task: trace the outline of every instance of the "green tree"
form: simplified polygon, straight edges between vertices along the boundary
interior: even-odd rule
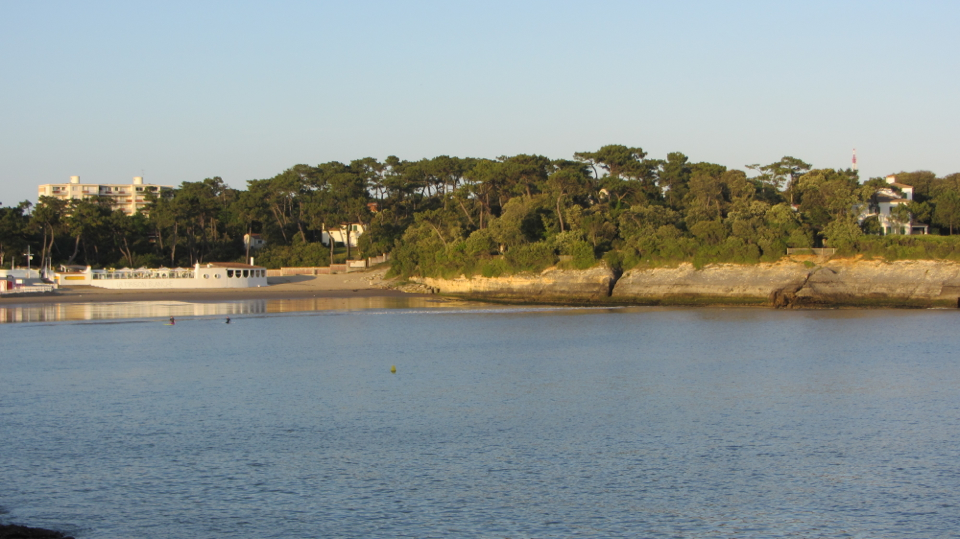
[[[149,232],[150,228],[147,219],[143,213],[139,212],[131,216],[122,211],[113,211],[107,216],[105,225],[109,232],[115,247],[120,254],[122,263],[129,267],[136,267],[142,265],[147,265],[142,258],[149,250]]]
[[[667,160],[660,163],[659,178],[659,186],[663,190],[666,203],[673,209],[678,209],[682,207],[684,198],[688,191],[688,184],[692,172],[687,155],[679,152],[672,152],[667,155]]]
[[[565,206],[567,201],[572,197],[582,193],[587,182],[587,177],[583,168],[574,162],[560,161],[554,163],[555,170],[548,177],[546,183],[546,189],[550,194],[555,203],[556,216],[559,223],[560,232],[564,232],[567,228],[564,217],[566,212]]]
[[[933,222],[940,226],[947,227],[952,236],[956,226],[960,225],[960,193],[953,190],[943,190],[934,200]]]
[[[68,201],[52,197],[40,196],[37,205],[33,208],[28,229],[42,234],[41,263],[51,255],[56,236],[63,231],[64,227],[63,221]]]
[[[27,244],[27,230],[29,219],[25,212],[31,207],[30,201],[25,201],[13,207],[0,207],[0,268],[6,264],[8,256],[15,259],[18,253],[23,252]]]
[[[785,156],[779,161],[765,166],[753,165],[748,166],[748,168],[758,171],[761,183],[768,184],[777,191],[784,190],[791,204],[797,203],[795,189],[798,181],[804,174],[811,170],[811,165],[799,159],[789,156]]]
[[[929,171],[917,171],[913,172],[900,172],[896,174],[896,182],[913,187],[913,200],[920,202],[928,201],[935,196],[935,192],[938,186],[943,183],[943,180],[938,180],[935,174]]]
[[[96,244],[97,236],[101,235],[106,221],[113,212],[108,202],[97,199],[90,198],[86,199],[71,199],[65,211],[64,223],[66,232],[74,238],[74,248],[66,263],[73,264],[79,253],[81,243],[83,244],[84,260],[87,265],[93,265],[89,250],[91,239]]]
[[[796,195],[800,201],[800,210],[804,220],[808,223],[819,233],[832,221],[842,221],[846,224],[846,218],[858,213],[863,201],[861,187],[856,178],[844,171],[836,171],[829,168],[811,171],[799,178],[795,187]]]

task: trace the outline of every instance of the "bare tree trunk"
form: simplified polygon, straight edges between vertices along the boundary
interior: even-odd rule
[[[557,213],[561,230],[561,233],[565,231],[565,227],[562,213],[560,203],[563,195],[562,193],[557,199],[556,205]]]
[[[275,204],[270,208],[277,222],[279,227],[285,243],[288,241],[285,231],[285,224],[281,217],[278,206]]]
[[[347,252],[347,260],[351,260],[351,252],[350,237],[351,225],[348,224],[346,228],[346,243],[345,241]]]
[[[463,211],[467,217],[471,225],[472,226],[476,226],[474,221],[472,217],[465,207],[462,200],[458,200],[460,206]]]
[[[43,229],[44,233],[42,245],[42,250],[41,254],[44,260],[46,258],[47,252],[47,228],[45,225]],[[17,258],[15,254],[14,259]]]
[[[298,220],[297,224],[298,226],[299,232],[301,236],[301,239],[303,243],[307,243],[307,240],[305,236],[305,232],[302,225],[302,222]]]
[[[331,232],[328,228],[327,235],[328,233],[328,239],[330,251],[330,266],[334,265],[334,240]]]
[[[176,248],[178,241],[178,223],[174,222],[173,235],[171,245],[171,264],[172,266],[176,265],[175,258],[175,254]]]
[[[78,255],[79,249],[80,240],[81,236],[77,235],[75,238],[75,246],[74,250],[72,254],[68,259],[67,264],[70,265],[74,262],[77,255]]]
[[[433,223],[429,223],[429,220],[428,223],[435,231],[436,232],[446,248],[447,244],[447,243],[440,231]]]

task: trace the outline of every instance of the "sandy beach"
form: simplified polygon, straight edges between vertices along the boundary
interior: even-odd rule
[[[10,306],[26,304],[155,301],[212,302],[252,299],[288,299],[410,296],[407,292],[391,288],[393,280],[384,278],[385,267],[367,271],[329,275],[268,277],[269,287],[240,289],[126,290],[103,289],[90,286],[64,287],[53,294],[15,296],[0,298],[0,306]]]

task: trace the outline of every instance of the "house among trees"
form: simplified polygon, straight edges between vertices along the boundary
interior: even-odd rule
[[[343,245],[347,245],[347,240],[349,237],[349,247],[354,248],[358,246],[358,239],[363,233],[365,228],[362,223],[343,223],[339,228],[329,230],[322,226],[321,233],[321,242],[325,245],[329,246],[330,236],[335,242]]]
[[[889,175],[885,179],[889,187],[879,188],[868,204],[863,206],[859,218],[861,224],[869,218],[876,218],[880,228],[880,232],[885,235],[896,234],[905,235],[928,234],[928,225],[916,222],[914,218],[908,209],[908,205],[914,200],[914,187],[906,184],[898,183],[895,175]]]
[[[244,235],[243,239],[244,247],[249,250],[258,250],[266,246],[266,242],[263,238],[261,234],[248,233]]]

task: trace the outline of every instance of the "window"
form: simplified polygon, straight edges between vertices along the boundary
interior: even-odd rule
[[[228,269],[227,272],[227,276],[228,278],[232,278],[234,273],[232,269]]]
[[[203,274],[203,278],[206,279],[210,278],[209,277],[209,274]]]
[[[243,277],[245,278],[249,277],[249,270],[243,270]]]

